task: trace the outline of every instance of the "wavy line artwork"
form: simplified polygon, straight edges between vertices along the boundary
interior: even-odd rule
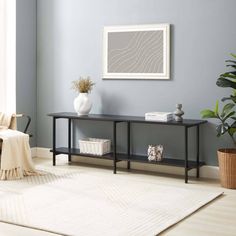
[[[163,73],[163,31],[159,30],[157,31],[144,31],[122,32],[110,32],[108,35],[108,72],[111,73]]]

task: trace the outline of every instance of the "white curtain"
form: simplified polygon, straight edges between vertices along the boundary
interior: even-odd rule
[[[0,0],[0,112],[16,112],[16,0]]]

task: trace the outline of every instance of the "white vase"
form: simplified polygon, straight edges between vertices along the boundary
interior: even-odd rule
[[[74,108],[77,113],[79,114],[77,115],[88,115],[92,107],[92,103],[89,98],[88,93],[80,93],[74,100]]]

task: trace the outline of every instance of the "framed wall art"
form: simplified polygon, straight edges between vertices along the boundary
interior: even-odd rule
[[[103,49],[104,47],[103,58],[103,79],[170,79],[170,24],[154,24],[152,25],[119,26],[108,27],[104,27],[104,42]]]

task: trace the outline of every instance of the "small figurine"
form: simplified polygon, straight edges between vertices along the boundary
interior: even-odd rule
[[[149,145],[148,148],[148,153],[147,151],[148,156],[148,160],[151,161],[161,161],[163,157],[163,145]]]
[[[177,108],[174,112],[175,117],[175,121],[179,122],[183,121],[182,115],[183,116],[184,115],[184,111],[180,110],[182,109],[182,104],[176,104],[176,108]]]

